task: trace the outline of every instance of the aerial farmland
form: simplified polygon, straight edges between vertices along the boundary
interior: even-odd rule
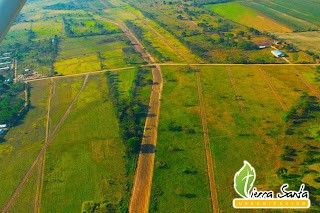
[[[320,49],[319,44],[320,2],[309,0],[298,1],[196,0],[153,0],[28,0],[0,45],[0,207],[3,213],[54,212],[120,212],[124,213],[171,212],[316,212],[320,212],[320,151]],[[287,190],[308,192],[308,197],[294,197],[295,202],[308,202],[309,206],[293,206],[261,207],[239,209],[234,202],[238,199],[248,201],[255,196],[255,191],[282,192],[288,183]],[[249,162],[248,179],[254,175],[253,181],[244,185],[246,197],[239,190],[238,177]],[[285,198],[273,197],[258,197],[264,202]]]

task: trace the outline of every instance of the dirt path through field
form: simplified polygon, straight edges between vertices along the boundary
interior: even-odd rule
[[[320,93],[315,89],[313,85],[308,82],[303,76],[301,73],[301,72],[294,68],[296,74],[306,86],[310,91],[311,91],[312,95],[316,96],[319,100],[320,98]]]
[[[61,119],[52,133],[48,138],[48,140],[46,141],[38,155],[24,176],[16,189],[10,198],[5,206],[2,211],[2,213],[4,213],[8,212],[8,211],[15,199],[19,194],[22,189],[36,166],[39,162],[49,145],[52,141],[54,137],[61,127],[67,118],[71,111],[71,110],[78,99],[80,95],[84,89],[88,81],[89,73],[85,78],[82,86],[78,93],[66,111],[64,115]]]
[[[43,184],[43,180],[45,164],[45,157],[46,151],[43,156],[41,158],[38,164],[37,178],[36,181],[36,190],[34,208],[34,213],[40,212],[41,206],[42,190]],[[48,107],[46,129],[46,142],[48,141],[50,132],[49,133],[51,118],[50,120],[51,102],[53,95],[54,97],[55,91],[55,83],[52,78],[51,80],[50,95],[49,94]]]
[[[201,83],[200,74],[199,72],[196,72],[197,83],[198,89],[198,93],[200,105],[201,117],[203,131],[204,137],[204,141],[206,156],[207,167],[208,171],[208,175],[210,190],[211,199],[213,210],[214,213],[218,213],[219,211],[219,207],[218,203],[216,187],[214,171],[213,163],[212,162],[213,160],[211,152],[210,143],[208,132],[207,122],[207,118],[205,110],[205,107],[203,99],[203,92]]]
[[[129,207],[129,213],[147,213],[149,208],[151,190],[153,173],[154,165],[155,151],[157,140],[158,126],[159,122],[160,108],[160,102],[162,93],[163,85],[163,81],[162,77],[161,66],[155,65],[152,69],[153,80],[153,84],[151,93],[150,98],[148,114],[145,124],[143,137],[141,145],[141,150],[139,155],[132,188],[132,192]],[[126,36],[131,42],[134,46],[136,52],[140,53],[145,61],[150,64],[154,64],[155,60],[128,28],[124,24],[111,20],[104,18],[98,18],[101,20],[112,23],[120,27]]]
[[[268,85],[274,95],[281,106],[284,112],[285,111],[288,109],[288,108],[284,102],[282,98],[279,94],[274,86],[270,80],[268,75],[264,70],[259,67],[259,70],[263,78]]]
[[[236,95],[236,100],[238,101],[239,105],[240,108],[243,113],[247,112],[246,111],[243,101],[238,88],[235,80],[232,74],[230,67],[226,66],[226,70],[233,87],[234,91]]]

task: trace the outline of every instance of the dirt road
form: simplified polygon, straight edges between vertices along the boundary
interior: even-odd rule
[[[34,213],[36,213],[40,212],[41,204],[42,192],[43,184],[43,180],[45,164],[45,157],[46,151],[39,161],[38,166],[37,176],[36,183],[36,190],[34,208]],[[51,100],[55,93],[55,83],[52,78],[51,80],[50,95],[49,94],[48,104],[47,109],[48,107],[47,114],[46,133],[46,139],[45,141],[47,142],[49,138],[49,132],[50,122]]]
[[[64,115],[61,119],[52,133],[48,139],[43,146],[37,157],[36,157],[34,161],[26,173],[16,189],[10,198],[2,211],[2,213],[6,213],[7,212],[22,189],[38,163],[42,157],[49,145],[52,141],[54,137],[61,127],[67,118],[71,111],[71,110],[78,99],[84,88],[87,83],[89,75],[87,75],[80,90],[74,99],[71,103]]]
[[[211,152],[209,136],[208,133],[207,120],[204,103],[203,98],[203,92],[201,83],[200,74],[198,71],[196,74],[198,89],[198,93],[200,105],[201,117],[203,131],[204,137],[204,143],[205,147],[206,157],[207,166],[209,183],[210,189],[211,199],[213,210],[214,213],[218,213],[219,212],[219,208],[217,196],[216,186],[214,172],[213,164],[212,162],[213,160]]]
[[[111,72],[116,71],[121,71],[136,68],[132,66],[128,67],[120,68],[110,69],[102,70],[90,72],[82,73],[73,74],[69,75],[61,76],[57,76],[42,78],[26,80],[23,82],[31,82],[44,80],[51,79],[67,78],[70,77],[81,76],[92,75],[101,73],[109,71]]]

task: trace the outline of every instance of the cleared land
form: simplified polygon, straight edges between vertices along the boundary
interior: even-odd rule
[[[2,209],[16,188],[31,164],[39,152],[45,140],[45,128],[47,108],[47,100],[49,93],[48,81],[43,81],[30,84],[32,87],[31,92],[32,94],[30,98],[31,104],[31,108],[27,115],[15,127],[11,128],[5,137],[5,142],[0,144],[0,167],[2,168],[0,172],[1,181],[0,188],[0,205]],[[30,205],[23,206],[30,201],[29,194],[26,198],[22,195],[19,197],[20,201],[15,205],[15,209],[20,209],[27,208],[32,209],[33,201]],[[32,194],[32,187],[27,187],[31,190],[30,194]],[[32,184],[32,180],[30,180],[30,184]]]
[[[291,32],[292,30],[288,27],[283,24],[276,21],[271,18],[258,13],[254,10],[245,6],[241,5],[240,3],[234,2],[229,2],[231,3],[214,4],[210,5],[206,5],[205,8],[209,9],[215,13],[227,18],[244,25],[250,27],[252,27],[261,31],[276,32]]]
[[[198,94],[196,93],[197,89],[196,76],[194,72],[187,72],[185,67],[163,67],[164,77],[164,89],[162,99],[162,103],[156,155],[155,160],[155,166],[152,186],[152,190],[150,211],[171,212],[211,212],[212,208],[208,178],[205,152],[204,148],[203,135]]]
[[[302,31],[311,30],[315,30],[319,29],[320,25],[319,23],[320,19],[319,11],[320,9],[320,5],[318,1],[308,0],[304,1],[294,0],[258,0],[254,1],[241,1],[241,4],[245,5],[258,11],[269,17],[271,17],[275,20],[279,21],[279,22],[287,25],[295,30]]]
[[[208,120],[209,135],[215,166],[215,172],[219,204],[221,210],[227,212],[233,211],[231,204],[233,198],[237,196],[233,188],[233,177],[235,172],[243,163],[243,159],[247,160],[253,164],[257,172],[257,177],[256,184],[258,188],[265,188],[277,190],[282,183],[287,181],[276,175],[278,169],[282,167],[286,168],[290,167],[290,163],[280,159],[280,155],[284,152],[284,146],[289,145],[294,147],[300,144],[299,140],[295,141],[289,140],[286,134],[286,123],[282,121],[282,117],[285,113],[283,105],[291,107],[297,103],[300,95],[305,91],[312,94],[308,86],[300,79],[296,75],[295,69],[311,74],[315,72],[311,68],[305,67],[298,68],[294,67],[286,69],[279,67],[260,67],[264,73],[259,72],[259,67],[255,66],[247,67],[242,67],[232,66],[231,68],[239,93],[237,96],[233,89],[229,77],[226,72],[224,67],[201,67],[201,76],[204,94],[204,99]],[[237,102],[239,98],[243,101],[246,109],[244,114],[239,107]],[[304,141],[304,144],[313,144],[313,142]]]
[[[285,39],[289,42],[293,44],[302,50],[308,50],[313,52],[317,54],[320,54],[320,32],[318,31],[314,32],[306,32],[286,33],[277,33],[277,35],[281,38]]]
[[[118,205],[124,196],[126,180],[125,171],[124,146],[118,136],[118,123],[114,115],[111,103],[107,96],[106,77],[99,75],[90,77],[87,85],[84,89],[66,121],[57,134],[52,144],[48,148],[46,156],[46,166],[44,176],[43,200],[42,207],[43,211],[81,211],[81,203],[88,201],[100,202],[106,200],[113,205]]]

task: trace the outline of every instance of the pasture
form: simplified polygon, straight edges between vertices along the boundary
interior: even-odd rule
[[[263,31],[272,32],[291,32],[292,30],[288,27],[283,24],[278,22],[274,20],[270,17],[262,16],[264,15],[260,14],[254,10],[245,6],[244,6],[237,2],[229,2],[231,3],[214,4],[210,5],[206,5],[205,8],[214,12],[215,13],[232,20],[246,26],[255,28],[256,29],[263,32]]]
[[[318,31],[314,31],[316,32],[305,32],[285,33],[277,33],[277,36],[293,44],[302,50],[308,50],[313,52],[317,54],[320,54],[320,32]]]
[[[287,135],[286,131],[287,125],[282,121],[282,117],[289,108],[296,104],[303,92],[307,92],[312,93],[299,77],[296,76],[296,70],[306,75],[314,76],[316,72],[308,67],[294,67],[290,68],[265,66],[261,67],[255,66],[246,67],[240,66],[236,66],[228,67],[223,66],[211,68],[201,68],[201,74],[204,97],[209,130],[209,135],[215,168],[215,173],[219,203],[219,207],[226,212],[232,211],[232,199],[238,196],[234,191],[233,186],[233,178],[235,173],[243,164],[243,160],[247,160],[255,167],[257,174],[256,185],[258,189],[268,189],[278,191],[282,183],[288,181],[277,175],[278,168],[286,168],[293,173],[294,166],[300,168],[305,166],[299,162],[292,163],[279,159],[287,144],[301,150],[301,146],[314,145],[314,141],[298,140],[293,140]],[[303,176],[290,182],[295,188],[299,181],[303,181]],[[244,106],[244,112],[241,108],[241,101]],[[234,80],[234,86],[231,82],[230,78]],[[308,79],[311,83],[316,81]],[[228,72],[231,73],[228,77]]]
[[[307,153],[314,152],[310,147],[317,147],[315,139],[306,140],[309,134],[315,134],[317,127],[316,123],[319,119],[319,113],[305,124],[291,127],[283,120],[283,116],[288,112],[290,108],[298,104],[301,96],[305,91],[311,95],[317,94],[309,88],[319,88],[318,80],[319,76],[314,69],[307,66],[286,67],[282,66],[229,66],[197,67],[200,73],[207,121],[215,174],[216,185],[220,210],[233,213],[232,200],[238,197],[233,188],[233,178],[235,173],[243,165],[243,161],[247,160],[255,167],[257,174],[255,185],[258,189],[265,189],[278,191],[280,186],[285,182],[289,182],[294,188],[300,183],[308,184],[313,191],[318,187],[315,171],[319,172],[316,155],[310,159],[306,157]],[[150,210],[151,212],[174,211],[182,212],[189,211],[196,205],[196,212],[210,212],[210,200],[202,131],[196,81],[194,72],[184,67],[170,67],[163,66],[164,84],[157,150],[155,161]],[[284,160],[281,156],[287,155],[288,145],[299,153],[295,161]],[[280,167],[288,169],[288,176],[279,174]],[[288,128],[295,128],[295,133],[288,136]],[[313,202],[320,199],[315,190]],[[317,209],[317,205],[313,205],[312,209]],[[303,161],[309,162],[305,166]],[[290,175],[295,178],[289,179]]]
[[[42,211],[62,211],[77,212],[81,211],[81,204],[86,201],[101,202],[105,200],[113,205],[117,206],[124,197],[126,185],[125,169],[124,146],[121,141],[118,134],[118,122],[115,116],[111,102],[108,98],[107,91],[106,78],[102,75],[94,75],[89,77],[89,81],[64,124],[49,147],[46,154],[46,165],[44,175],[44,181]]]
[[[35,82],[31,84],[31,94],[30,98],[31,104],[31,109],[23,119],[17,123],[15,127],[11,128],[4,138],[5,142],[0,143],[0,165],[1,169],[0,174],[1,181],[0,188],[0,208],[2,209],[20,182],[22,178],[38,154],[45,140],[45,134],[48,96],[49,92],[48,81],[42,81],[40,82]],[[32,204],[24,205],[33,199],[32,194],[33,194],[32,185],[34,179],[29,179],[27,190],[30,189],[27,194],[25,190],[19,197],[19,202],[13,205],[15,209],[28,209],[32,208]]]
[[[265,15],[281,23],[285,24],[291,28],[297,31],[319,30],[320,26],[319,24],[320,18],[319,12],[320,8],[320,4],[318,2],[310,0],[303,1],[295,0],[270,0],[266,1],[262,0],[255,1],[241,1],[241,4],[248,7],[260,12]]]
[[[211,205],[205,153],[200,113],[199,102],[197,91],[196,77],[194,72],[180,66],[178,67],[163,67],[164,86],[158,135],[157,150],[155,158],[155,165],[153,178],[151,199],[150,212],[211,212],[212,208]]]

